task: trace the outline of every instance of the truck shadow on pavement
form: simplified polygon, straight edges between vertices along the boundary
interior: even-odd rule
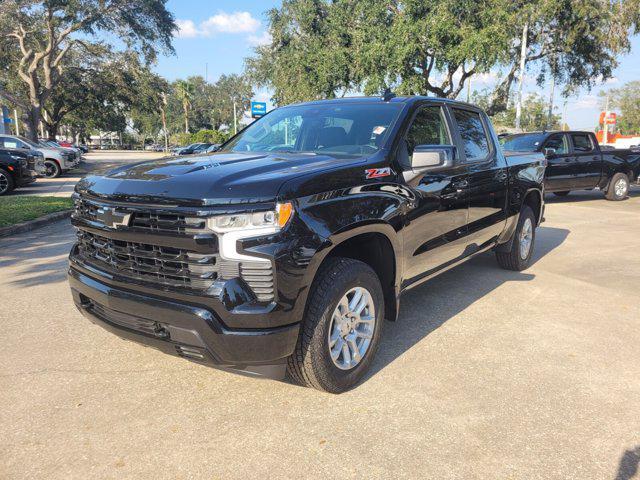
[[[6,273],[0,283],[13,287],[24,288],[66,281],[66,276],[68,264],[68,254],[75,237],[75,232],[68,221],[63,224],[57,223],[25,235],[21,235],[18,240],[9,238],[0,241],[0,248],[2,252],[0,259],[0,270]]]
[[[383,369],[453,317],[503,284],[509,282],[532,281],[536,276],[530,273],[504,270],[499,267],[492,251],[478,256],[459,266],[442,274],[407,292],[402,297],[399,318],[395,323],[385,322],[380,346],[370,371],[364,378],[363,383]],[[570,233],[568,229],[541,227],[537,231],[533,265],[562,244]]]
[[[631,480],[632,478],[636,478],[636,474],[638,473],[640,461],[640,444],[634,448],[625,451],[620,459],[617,474],[614,480]]]

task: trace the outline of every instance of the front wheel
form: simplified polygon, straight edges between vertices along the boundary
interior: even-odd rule
[[[62,170],[60,166],[57,161],[48,159],[44,161],[45,168],[44,177],[49,178],[57,178],[61,176]]]
[[[530,207],[525,205],[520,212],[520,217],[512,241],[511,249],[508,252],[496,251],[496,257],[499,265],[505,269],[517,271],[522,271],[530,266],[534,249],[536,221],[533,211]]]
[[[14,184],[13,177],[5,170],[0,168],[0,196],[10,193],[14,188]]]
[[[608,189],[605,194],[606,199],[614,201],[620,201],[626,198],[629,190],[629,180],[627,176],[623,173],[616,173],[612,178]]]
[[[384,296],[378,276],[367,264],[353,259],[336,257],[328,260],[318,273],[308,299],[308,305],[294,353],[289,357],[287,370],[292,378],[300,384],[333,393],[341,393],[353,387],[363,376],[369,368],[378,346],[384,314]]]

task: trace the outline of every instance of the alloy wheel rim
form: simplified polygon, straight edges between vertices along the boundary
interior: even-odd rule
[[[342,370],[349,370],[357,366],[362,360],[370,347],[375,329],[376,315],[373,299],[369,291],[362,287],[355,287],[347,292],[341,299],[333,313],[329,327],[327,340],[330,356],[335,366]]]
[[[531,248],[533,237],[533,228],[532,223],[530,218],[527,218],[524,223],[520,235],[520,253],[521,259],[525,260],[529,255]]]
[[[55,176],[56,170],[57,170],[55,166],[51,162],[47,162],[45,165],[46,169],[45,174],[46,177],[51,177]]]
[[[616,183],[614,187],[616,195],[616,196],[620,197],[623,197],[626,193],[627,189],[627,185],[625,180],[621,178]]]
[[[4,173],[0,173],[0,194],[5,194],[8,189],[9,185],[9,181],[5,174]]]

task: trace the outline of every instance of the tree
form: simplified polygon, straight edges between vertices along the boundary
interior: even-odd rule
[[[601,106],[604,110],[606,102],[606,97],[609,97],[609,109],[616,109],[620,112],[617,118],[617,129],[623,134],[640,134],[640,81],[633,81],[627,83],[620,88],[612,89],[607,92],[601,92]]]
[[[42,109],[54,90],[60,83],[72,52],[84,48],[90,53],[90,40],[99,37],[104,45],[113,38],[112,42],[124,43],[128,48],[136,49],[148,59],[153,59],[159,49],[172,52],[172,35],[176,27],[173,17],[165,8],[166,0],[94,0],[72,1],[50,0],[41,1],[27,0],[4,0],[0,12],[0,27],[5,33],[0,39],[2,50],[18,59],[17,75],[27,88],[27,134],[35,140],[41,117]],[[7,93],[0,84],[0,92],[3,96]]]
[[[189,113],[196,90],[194,83],[188,79],[186,80],[177,80],[174,84],[174,89],[177,97],[180,101],[182,106],[184,118],[185,133],[189,134]]]
[[[549,105],[539,94],[529,94],[523,98],[520,130],[525,131],[530,131],[557,130],[561,128],[561,115],[554,112],[549,117]],[[507,109],[492,115],[491,119],[496,131],[508,131],[513,132],[516,126],[516,110],[515,103],[512,98]],[[485,109],[491,103],[491,92],[486,90],[481,92],[474,92],[471,98],[472,102]]]
[[[535,66],[541,83],[549,74],[568,89],[587,86],[610,76],[617,63],[616,55],[629,49],[629,29],[638,29],[640,0],[605,2],[598,0],[446,0],[284,0],[281,7],[268,11],[271,43],[257,48],[253,57],[247,59],[247,71],[256,84],[273,88],[273,100],[278,104],[343,95],[348,92],[380,93],[389,87],[402,94],[427,94],[455,98],[474,75],[491,71],[504,70],[488,106],[492,114],[504,110],[520,65],[520,51],[524,52],[523,62],[525,69]],[[526,46],[521,43],[526,24]]]
[[[233,74],[231,75],[222,75],[213,85],[210,94],[210,104],[209,113],[213,129],[218,130],[224,125],[231,126],[234,122],[234,102],[236,105],[236,112],[239,117],[250,108],[250,103],[254,93],[251,85],[245,77]]]

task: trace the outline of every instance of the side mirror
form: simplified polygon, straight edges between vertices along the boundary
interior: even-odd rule
[[[455,155],[455,146],[445,145],[419,145],[415,147],[411,160],[411,170],[418,171],[436,170],[446,168],[453,166]]]
[[[546,158],[554,158],[556,155],[556,149],[552,148],[545,148],[544,147],[543,152]]]

